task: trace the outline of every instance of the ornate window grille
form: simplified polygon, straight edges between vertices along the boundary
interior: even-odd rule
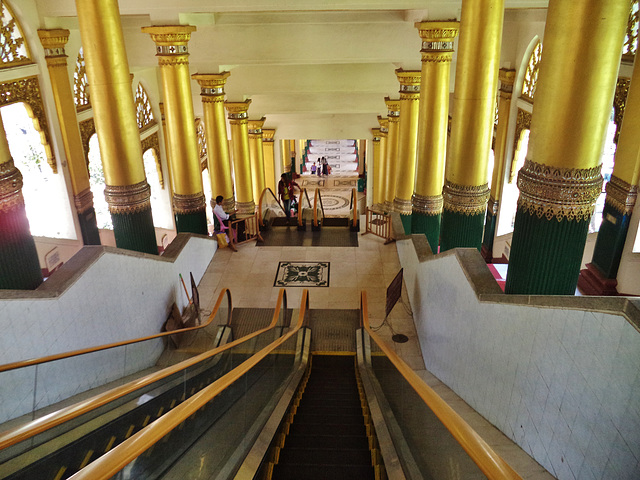
[[[640,0],[634,0],[631,5],[631,7],[623,49],[623,60],[632,62],[637,51],[638,43],[639,24],[640,16],[639,12],[640,8]]]
[[[522,91],[522,97],[532,103],[534,96],[538,77],[539,67],[542,51],[542,43],[538,42],[532,51],[524,77]]]
[[[135,102],[137,122],[139,130],[143,130],[156,124],[148,96],[144,88],[140,82],[138,84],[135,96]]]
[[[74,100],[77,111],[82,111],[91,107],[85,61],[82,48],[80,48],[76,62],[74,77]]]
[[[1,46],[0,53],[1,61],[0,68],[6,68],[33,63],[21,28],[9,7],[5,2],[0,2],[0,12],[2,19],[2,25],[0,31],[0,40]]]

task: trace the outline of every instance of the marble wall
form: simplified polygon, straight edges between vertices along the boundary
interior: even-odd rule
[[[179,278],[181,272],[189,289],[189,272],[199,282],[217,249],[217,242],[204,237],[180,235],[163,256],[154,256],[102,246],[84,248],[34,292],[0,291],[0,365],[13,362],[146,336],[159,333],[174,301],[182,311],[188,302]],[[164,347],[161,339],[43,365],[0,373],[0,423],[31,411],[32,407],[40,408],[77,393],[153,365]]]
[[[507,296],[495,290],[491,284],[492,278],[477,251],[451,251],[437,256],[421,255],[412,238],[398,240],[398,249],[426,367],[505,434],[519,445],[560,480],[601,478],[630,479],[640,477],[640,334],[638,318],[639,305],[620,298],[599,300],[592,298]]]

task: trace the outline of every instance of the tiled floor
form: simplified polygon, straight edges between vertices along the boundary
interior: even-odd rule
[[[359,235],[359,247],[260,247],[252,243],[239,246],[237,253],[228,249],[218,250],[199,285],[202,306],[206,311],[212,308],[222,288],[230,288],[234,307],[261,307],[274,306],[280,289],[273,286],[279,261],[307,261],[330,262],[330,287],[309,287],[310,309],[359,309],[361,289],[367,291],[370,322],[373,327],[380,325],[384,319],[386,287],[401,269],[395,244],[384,245],[384,239],[371,235]],[[402,297],[388,317],[394,332],[405,334],[409,339],[408,343],[400,344],[391,341],[392,331],[385,325],[377,332],[394,350],[411,367],[469,423],[480,433],[483,437],[523,478],[532,480],[553,479],[550,474],[526,453],[488,422],[445,385],[425,369],[406,292]],[[298,309],[303,288],[290,287],[286,289],[289,306]]]

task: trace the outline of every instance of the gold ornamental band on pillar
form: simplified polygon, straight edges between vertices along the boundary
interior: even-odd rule
[[[156,45],[156,55],[161,72],[169,149],[170,169],[172,173],[173,199],[174,214],[179,215],[204,214],[206,205],[203,189],[200,163],[191,92],[191,79],[188,62],[188,42],[196,27],[191,25],[162,25],[145,27],[141,29],[143,33],[148,33]],[[177,217],[177,226],[180,231],[188,231],[196,233],[206,233],[206,216],[202,225],[202,219],[197,220],[198,225],[191,225],[191,220],[182,222]],[[185,228],[180,227],[181,222]]]
[[[222,72],[214,74],[195,74],[191,77],[196,80],[201,88],[207,149],[207,162],[212,194],[212,209],[215,205],[215,196],[223,195],[223,209],[227,212],[235,211],[235,201],[233,189],[233,180],[231,174],[231,165],[224,107],[225,93],[223,88],[231,72]]]
[[[106,185],[104,193],[107,201],[110,213],[119,215],[139,213],[150,208],[150,187],[145,179],[144,181],[133,185],[126,185],[120,186]]]
[[[403,216],[408,216],[412,214],[411,198],[414,191],[417,142],[421,75],[421,71],[405,70],[399,68],[395,72],[400,85],[400,118],[398,144],[398,157],[396,175],[396,190],[394,200],[394,210],[398,212]],[[410,225],[405,225],[405,232],[410,234]]]
[[[249,150],[248,127],[248,109],[252,100],[249,99],[243,102],[225,102],[225,108],[227,109],[229,122],[231,129],[231,138],[236,186],[236,207],[239,215],[250,215],[254,214],[256,205],[253,195]]]
[[[384,99],[388,110],[388,129],[387,140],[386,161],[387,165],[386,169],[387,175],[385,181],[385,209],[392,212],[394,208],[393,202],[395,198],[395,193],[397,181],[398,159],[399,128],[400,118],[400,100],[387,97]]]
[[[445,180],[443,191],[444,208],[454,213],[465,215],[467,216],[484,214],[490,191],[487,183],[475,186],[459,185]]]

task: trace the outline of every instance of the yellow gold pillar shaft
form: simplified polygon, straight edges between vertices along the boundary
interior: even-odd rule
[[[432,21],[416,23],[422,42],[421,56],[422,62],[418,132],[416,178],[413,210],[424,215],[439,215],[442,211],[442,192],[446,154],[447,133],[449,106],[450,71],[454,40],[458,33],[459,22]]]
[[[252,100],[247,100],[243,102],[225,102],[225,108],[227,109],[229,121],[231,128],[231,137],[236,187],[236,205],[238,214],[245,215],[250,215],[254,213],[256,204],[253,195],[248,133],[248,109]]]
[[[400,99],[393,100],[388,97],[384,99],[388,109],[388,129],[385,172],[386,170],[385,181],[385,209],[389,211],[393,211],[393,201],[395,198],[395,194],[397,178],[398,152],[399,130],[400,108]]]
[[[265,187],[271,189],[271,191],[277,194],[276,190],[275,173],[275,160],[274,143],[275,129],[262,129],[263,137],[263,148],[265,172]]]
[[[265,176],[262,127],[266,120],[264,117],[259,120],[248,120],[249,151],[250,155],[252,185],[254,201],[257,203],[259,200],[265,187]]]
[[[398,156],[396,176],[396,190],[394,200],[394,210],[403,215],[411,215],[412,211],[411,204],[411,198],[414,191],[417,142],[421,71],[406,71],[402,69],[396,69],[396,75],[400,84],[400,117],[398,147]]]
[[[499,74],[500,85],[498,111],[498,122],[495,141],[494,156],[494,166],[492,174],[491,191],[489,201],[488,209],[494,216],[497,215],[505,178],[506,160],[506,151],[508,128],[513,86],[515,79],[516,70],[510,69],[500,69]]]
[[[197,28],[190,25],[165,25],[144,27],[141,32],[149,34],[156,45],[156,54],[160,68],[163,88],[163,101],[165,108],[168,145],[173,191],[173,202],[174,212],[178,215],[188,215],[204,212],[206,207],[202,184],[202,179],[191,91],[191,80],[188,61],[188,44],[191,34]]]
[[[372,150],[373,154],[373,161],[369,168],[373,168],[373,207],[379,207],[380,203],[381,183],[383,179],[381,170],[380,147],[380,128],[372,128],[371,132],[373,136],[373,146]]]
[[[378,116],[380,142],[380,165],[378,170],[380,177],[377,181],[374,180],[374,186],[377,182],[379,186],[378,201],[378,208],[385,210],[386,194],[386,180],[389,174],[388,169],[387,147],[388,143],[389,121],[387,117]]]
[[[224,87],[226,80],[230,75],[229,71],[216,74],[195,74],[191,76],[200,84],[203,109],[207,150],[207,159],[212,195],[212,207],[215,206],[215,196],[223,195],[223,209],[228,212],[235,210],[235,202],[231,172],[231,165],[224,107]]]

